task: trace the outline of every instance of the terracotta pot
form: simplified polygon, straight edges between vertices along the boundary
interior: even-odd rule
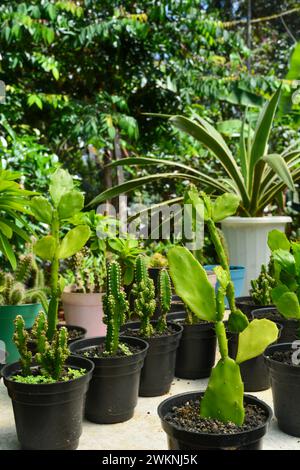
[[[97,293],[74,293],[65,291],[62,295],[62,299],[65,319],[67,324],[81,326],[87,330],[86,337],[105,336],[106,332],[106,326],[103,322],[103,313],[102,298],[103,294]]]

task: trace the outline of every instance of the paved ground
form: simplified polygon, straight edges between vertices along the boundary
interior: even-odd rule
[[[163,397],[151,398],[139,398],[138,405],[133,419],[125,423],[110,425],[100,425],[84,421],[83,432],[81,437],[79,449],[112,450],[116,449],[125,450],[132,450],[136,449],[147,450],[152,450],[167,449],[165,433],[161,430],[160,423],[156,411],[158,405],[167,395]],[[19,448],[16,436],[12,409],[10,401],[7,395],[5,388],[1,380],[0,387],[0,450],[15,449]],[[282,433],[277,427],[276,420],[273,419],[268,433],[264,439],[264,449],[300,450],[300,438],[295,438]],[[170,395],[181,393],[186,391],[203,390],[208,382],[205,380],[191,381],[175,379],[171,389]],[[272,406],[272,399],[271,390],[254,394]]]

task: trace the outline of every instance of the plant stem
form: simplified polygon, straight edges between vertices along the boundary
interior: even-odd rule
[[[57,325],[58,307],[58,290],[59,268],[59,260],[58,256],[59,238],[59,220],[58,216],[57,211],[54,211],[51,229],[52,235],[55,239],[56,243],[55,253],[51,265],[51,281],[50,279],[51,287],[51,298],[48,311],[48,325],[47,338],[51,341],[56,330]]]
[[[229,274],[230,274],[229,265],[225,251],[219,236],[218,233],[217,229],[213,220],[212,219],[208,219],[207,221],[207,225],[210,235],[212,241],[216,251],[220,264],[225,271]]]
[[[225,327],[223,322],[222,321],[218,321],[215,325],[215,329],[217,337],[219,349],[221,356],[222,360],[229,356],[228,355],[228,341],[227,339]]]

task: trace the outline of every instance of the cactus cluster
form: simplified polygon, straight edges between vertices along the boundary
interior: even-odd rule
[[[251,283],[252,290],[251,291],[251,296],[256,305],[272,305],[272,290],[276,285],[276,281],[273,276],[273,260],[271,259],[269,263],[268,268],[264,265],[261,266],[261,270],[260,274],[256,280],[252,280]]]
[[[140,328],[140,334],[144,337],[149,337],[155,332],[151,323],[151,319],[156,309],[155,292],[154,282],[149,276],[147,264],[147,259],[144,255],[139,255],[136,260],[135,265],[135,281],[132,290],[132,294],[134,297],[134,313],[141,319]]]
[[[105,259],[104,257],[98,257],[94,256],[89,248],[85,247],[73,256],[71,263],[70,269],[66,272],[66,276],[71,287],[71,292],[82,293],[97,293],[101,292],[105,279],[106,272]]]
[[[51,342],[48,341],[47,334],[48,325],[46,315],[44,312],[40,312],[35,321],[32,331],[32,336],[35,340],[37,344],[37,352],[34,357],[35,361],[39,364],[42,375],[57,381],[61,379],[64,371],[64,366],[67,358],[69,357],[70,353],[68,346],[68,333],[66,328],[64,327],[56,331],[54,336]],[[15,320],[15,326],[14,341],[19,351],[23,377],[31,374],[32,353],[29,351],[27,346],[28,336],[22,316],[18,315]]]
[[[21,255],[14,275],[0,270],[0,305],[16,305],[20,304],[40,302],[46,311],[48,304],[44,286],[43,279],[43,273],[37,268],[33,254],[27,254],[25,255]],[[26,288],[26,284],[33,275],[34,279],[34,286],[29,289]]]
[[[153,280],[150,277],[148,271],[147,256],[139,255],[136,260],[135,265],[135,281],[132,289],[132,293],[134,300],[134,314],[141,319],[139,334],[147,339],[156,331],[159,333],[163,333],[167,328],[167,315],[170,310],[172,297],[171,282],[167,269],[162,269],[159,274],[158,290],[159,292],[158,304],[160,308],[160,316],[157,323],[156,328],[151,324],[151,320],[155,311],[157,304],[155,297],[155,289]]]
[[[125,345],[120,345],[119,340],[120,327],[125,323],[127,314],[129,309],[129,305],[123,288],[121,285],[121,269],[119,263],[113,260],[108,267],[107,271],[106,292],[103,298],[104,321],[107,326],[107,330],[105,344],[105,351],[107,355],[114,355],[121,346],[126,354],[127,353]]]

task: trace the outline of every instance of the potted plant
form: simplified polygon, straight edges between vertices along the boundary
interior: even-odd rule
[[[106,337],[97,337],[76,341],[70,347],[71,351],[81,356],[90,358],[94,362],[95,368],[88,392],[85,407],[85,415],[88,420],[98,423],[115,423],[129,420],[133,415],[137,400],[141,371],[148,346],[146,342],[137,338],[124,336],[119,340],[120,328],[125,321],[129,306],[124,290],[121,286],[121,268],[117,261],[113,261],[108,267],[105,293],[103,297],[104,319],[107,326]]]
[[[262,353],[269,344],[276,340],[278,333],[276,324],[266,319],[249,322],[243,313],[234,306],[234,288],[226,258],[214,220],[218,218],[219,203],[215,207],[206,196],[202,194],[205,210],[205,219],[210,231],[211,236],[218,253],[220,264],[215,270],[219,283],[217,295],[207,278],[205,270],[189,251],[184,247],[174,247],[168,252],[169,270],[176,291],[192,312],[202,320],[213,322],[217,338],[221,358],[213,369],[205,393],[195,392],[178,395],[170,398],[160,404],[158,411],[163,429],[168,434],[169,449],[260,449],[261,439],[265,433],[272,413],[270,408],[255,397],[244,395],[243,383],[241,378],[239,364]],[[228,356],[228,343],[224,321],[225,304],[224,299],[226,294],[231,306],[231,311],[228,321],[231,330],[235,330],[240,333],[237,356],[235,360]],[[226,210],[225,200],[231,202],[227,196],[219,201]]]
[[[82,430],[82,420],[84,401],[85,396],[94,366],[92,362],[85,358],[70,356],[70,352],[67,346],[67,331],[64,327],[55,332],[50,342],[47,337],[48,328],[46,315],[42,312],[36,318],[33,330],[38,346],[38,351],[33,360],[31,352],[27,348],[28,333],[25,329],[25,324],[22,316],[17,316],[15,322],[16,329],[14,339],[20,355],[20,361],[5,366],[1,372],[10,397],[12,402],[18,439],[23,449],[34,450],[61,450],[77,448]]]
[[[135,281],[132,288],[132,294],[134,301],[134,310],[135,316],[141,321],[128,323],[124,327],[125,335],[137,337],[146,341],[149,345],[141,375],[139,391],[139,396],[157,396],[165,394],[170,390],[171,384],[174,378],[176,353],[182,332],[182,325],[167,321],[167,315],[170,310],[172,296],[170,279],[166,269],[161,269],[159,273],[158,284],[158,301],[160,314],[157,320],[152,320],[156,308],[156,304],[154,282],[151,278],[148,271],[148,262],[146,256],[140,255],[136,258],[135,273]]]
[[[274,263],[271,257],[268,266],[263,264],[261,267],[261,271],[257,279],[251,280],[251,288],[249,296],[237,296],[235,300],[237,307],[241,309],[246,315],[250,320],[252,311],[256,309],[261,308],[269,307],[273,305],[273,303],[271,295],[272,289],[276,284],[274,277]]]
[[[280,323],[283,326],[280,338],[280,343],[291,342],[299,338],[300,320],[300,261],[299,257],[300,249],[300,243],[290,242],[284,233],[277,230],[272,230],[268,236],[268,245],[272,253],[272,258],[274,265],[274,273],[275,285],[271,291],[272,302],[275,306],[275,308],[270,307],[253,310],[252,314],[254,318],[269,318]]]
[[[75,254],[72,259],[71,263],[64,276],[66,279],[67,285],[62,294],[62,299],[65,319],[68,324],[81,326],[85,328],[87,337],[99,336],[105,334],[106,328],[103,319],[102,291],[105,278],[106,270],[105,261],[104,257],[97,256],[85,246],[81,251]]]
[[[38,239],[34,245],[34,251],[37,256],[51,263],[50,284],[50,300],[47,313],[48,321],[48,328],[47,337],[51,341],[56,331],[58,316],[58,306],[61,295],[64,288],[64,279],[59,275],[60,261],[71,257],[76,253],[81,250],[89,238],[91,233],[89,226],[84,224],[80,224],[70,229],[68,228],[72,223],[72,219],[76,214],[80,213],[84,205],[84,195],[75,187],[73,178],[68,171],[62,169],[58,169],[50,176],[49,193],[49,197],[39,196],[33,197],[31,201],[31,208],[37,220],[41,222],[49,227],[49,234]]]
[[[246,121],[241,122],[240,143],[237,159],[233,154],[220,133],[209,123],[198,115],[193,120],[183,116],[171,116],[170,121],[175,127],[196,139],[211,151],[223,167],[225,175],[224,179],[210,177],[199,169],[171,160],[146,157],[130,157],[113,162],[111,166],[123,165],[154,166],[160,165],[170,167],[171,171],[137,178],[113,188],[108,189],[96,197],[90,204],[97,204],[130,190],[134,190],[150,182],[164,178],[187,180],[217,193],[231,192],[239,196],[240,204],[237,216],[228,218],[221,223],[228,245],[231,264],[246,267],[246,276],[244,290],[244,295],[248,294],[251,279],[255,279],[258,275],[262,264],[267,264],[269,260],[269,251],[267,247],[267,235],[270,230],[277,229],[284,231],[286,223],[291,221],[291,217],[279,216],[263,217],[264,211],[285,188],[294,189],[294,181],[298,180],[300,174],[298,164],[299,148],[295,146],[287,149],[280,154],[275,152],[269,153],[268,145],[270,133],[280,97],[281,89],[279,88],[266,104],[259,115],[254,131],[248,127],[248,135],[246,136]]]
[[[276,417],[279,428],[284,432],[293,436],[300,437],[300,414],[299,399],[300,377],[300,361],[299,340],[292,343],[285,343],[273,345],[266,349],[264,356],[270,373],[273,398],[274,413]],[[290,301],[290,308],[293,309],[293,303],[288,298],[287,305]]]
[[[39,277],[36,271],[36,265],[32,254],[26,254],[19,257],[18,263],[14,273],[6,273],[0,269],[0,339],[5,343],[6,363],[16,362],[19,357],[18,351],[13,341],[14,321],[18,314],[22,314],[27,328],[32,326],[37,315],[42,306],[45,311],[48,307],[47,297],[43,287],[39,285]],[[27,287],[30,277],[34,277],[34,286],[30,288]]]

